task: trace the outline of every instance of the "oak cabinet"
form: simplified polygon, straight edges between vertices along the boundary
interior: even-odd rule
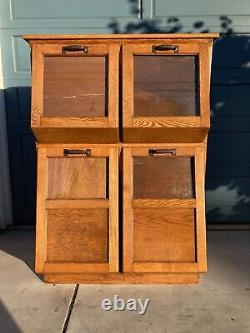
[[[37,140],[37,218],[36,241],[36,271],[43,274],[47,282],[70,283],[198,283],[199,274],[207,270],[206,253],[205,203],[204,187],[207,138],[209,126],[209,88],[211,65],[212,43],[217,34],[153,34],[149,35],[52,35],[23,36],[31,44],[32,56],[32,105],[31,126]]]

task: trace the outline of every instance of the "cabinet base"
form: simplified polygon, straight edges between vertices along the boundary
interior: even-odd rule
[[[51,274],[46,273],[44,277],[45,282],[52,283],[63,283],[96,284],[195,284],[199,282],[199,274],[187,273],[189,274],[181,273],[176,274],[154,273],[119,273],[97,274],[77,274],[71,273],[63,274],[65,273],[55,274],[51,273]]]

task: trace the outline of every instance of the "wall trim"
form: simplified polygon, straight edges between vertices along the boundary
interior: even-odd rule
[[[0,229],[3,229],[7,227],[12,224],[12,209],[11,188],[10,179],[9,164],[8,151],[7,132],[6,119],[5,108],[4,95],[3,70],[1,52],[1,46],[0,49]]]

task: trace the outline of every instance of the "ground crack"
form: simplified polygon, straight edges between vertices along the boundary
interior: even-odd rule
[[[66,315],[61,332],[62,333],[66,333],[68,328],[68,326],[70,319],[74,306],[76,297],[78,292],[79,286],[79,284],[76,284],[74,288],[74,290],[70,301]]]

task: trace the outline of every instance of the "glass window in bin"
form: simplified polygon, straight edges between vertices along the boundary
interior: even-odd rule
[[[46,56],[44,59],[44,109],[43,116],[48,117],[74,117],[78,118],[89,117],[105,117],[107,112],[106,107],[107,95],[107,58],[103,56],[66,56]]]
[[[192,116],[199,115],[198,82],[198,60],[196,56],[162,56],[134,56],[134,117],[148,117],[159,116],[157,117]]]
[[[133,168],[134,166],[134,198],[143,199],[187,199],[195,197],[194,172],[194,157],[188,157],[134,157]]]

